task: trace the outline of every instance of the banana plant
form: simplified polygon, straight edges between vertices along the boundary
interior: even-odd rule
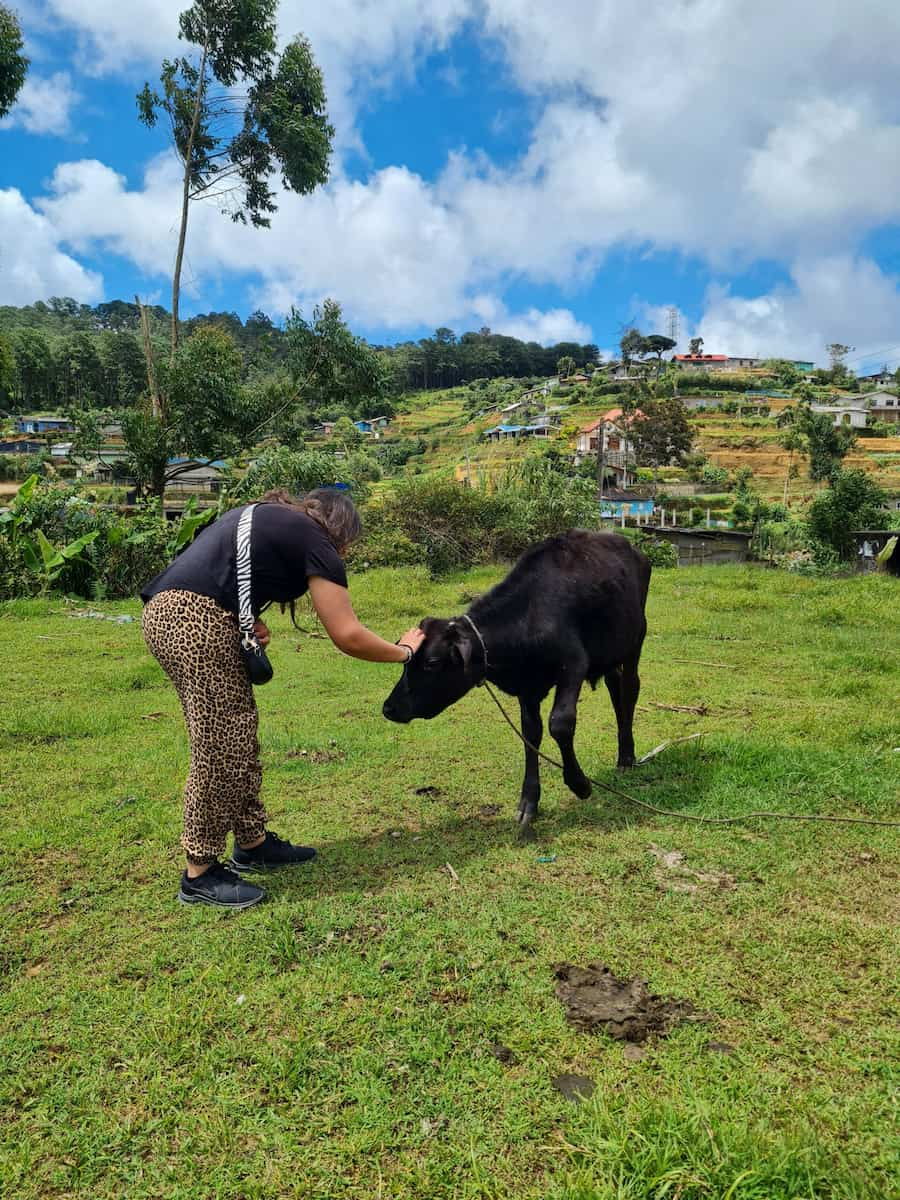
[[[42,590],[46,591],[58,578],[67,564],[81,557],[81,552],[99,536],[99,531],[94,530],[61,548],[54,547],[42,530],[37,528],[35,540],[23,537],[21,541],[22,556],[28,568],[41,580]]]
[[[25,505],[33,493],[38,482],[39,477],[35,474],[28,477],[19,488],[10,506],[0,513],[0,529],[6,529],[12,546],[16,547],[19,535],[19,528],[26,519]]]

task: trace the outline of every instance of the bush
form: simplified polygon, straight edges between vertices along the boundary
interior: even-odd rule
[[[25,483],[0,527],[0,598],[7,599],[52,592],[70,594],[91,599],[122,598],[136,595],[144,584],[166,566],[178,549],[191,538],[206,516],[188,510],[180,522],[167,522],[158,503],[146,504],[131,519],[98,504],[76,488],[63,487],[34,479]],[[53,567],[46,566],[45,553],[61,552],[61,560]]]
[[[595,484],[591,480],[565,475],[555,469],[549,457],[534,455],[509,470],[493,491],[485,487],[470,488],[445,477],[411,475],[367,506],[364,515],[365,539],[354,553],[354,559],[380,565],[401,565],[423,561],[434,575],[493,561],[513,559],[537,541],[576,526],[596,527],[598,518]]]
[[[887,518],[884,509],[886,495],[863,470],[837,470],[832,476],[829,486],[814,499],[809,511],[808,522],[809,534],[814,546],[814,552],[824,554],[826,550],[844,561],[851,559],[855,550],[854,530],[879,527]]]
[[[647,557],[654,569],[659,568],[667,569],[677,567],[678,563],[678,556],[676,548],[671,542],[654,536],[643,529],[627,527],[623,530],[616,531],[625,534]]]
[[[368,455],[351,454],[347,459],[339,459],[333,454],[320,451],[294,451],[282,445],[264,451],[251,465],[235,492],[235,497],[242,501],[255,499],[270,489],[283,488],[294,494],[301,494],[320,486],[326,486],[344,482],[350,484],[356,500],[364,498],[367,492],[362,480],[354,475],[353,462],[359,467],[361,458],[368,460]],[[374,470],[378,464],[372,464]]]

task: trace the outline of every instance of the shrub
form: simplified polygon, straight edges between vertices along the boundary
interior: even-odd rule
[[[646,555],[653,568],[673,568],[678,566],[678,557],[676,548],[671,542],[654,536],[646,531],[639,528],[631,528],[627,527],[621,531]]]
[[[854,530],[879,527],[887,517],[884,512],[885,494],[870,478],[864,470],[837,470],[832,476],[829,486],[814,499],[809,511],[808,526],[815,552],[820,553],[816,548],[822,548],[845,561],[851,558],[855,550]]]

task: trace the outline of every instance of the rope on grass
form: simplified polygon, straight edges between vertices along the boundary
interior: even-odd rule
[[[900,828],[900,821],[888,821],[872,818],[790,813],[782,813],[759,810],[737,817],[712,817],[661,808],[587,775],[589,783],[633,805],[662,816],[703,824],[730,825],[746,823],[755,820],[772,820],[818,822],[875,826],[889,828]],[[484,679],[483,685],[500,711],[504,719],[523,744],[552,766],[564,770],[563,764],[545,753],[528,741],[509,716],[490,684]],[[690,740],[701,735],[695,734],[679,741]],[[654,753],[661,751],[659,746]]]

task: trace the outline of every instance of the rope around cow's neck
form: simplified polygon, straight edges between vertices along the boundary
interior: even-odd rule
[[[667,817],[707,824],[730,825],[744,823],[754,820],[772,820],[822,822],[876,826],[890,828],[900,828],[900,822],[879,820],[872,818],[832,816],[815,814],[781,813],[761,810],[734,817],[710,817],[661,808],[633,796],[608,784],[588,776],[589,783],[640,808]],[[532,744],[516,726],[509,716],[489,682],[485,679],[482,683],[510,727],[523,744],[549,764],[564,771],[564,765]]]

